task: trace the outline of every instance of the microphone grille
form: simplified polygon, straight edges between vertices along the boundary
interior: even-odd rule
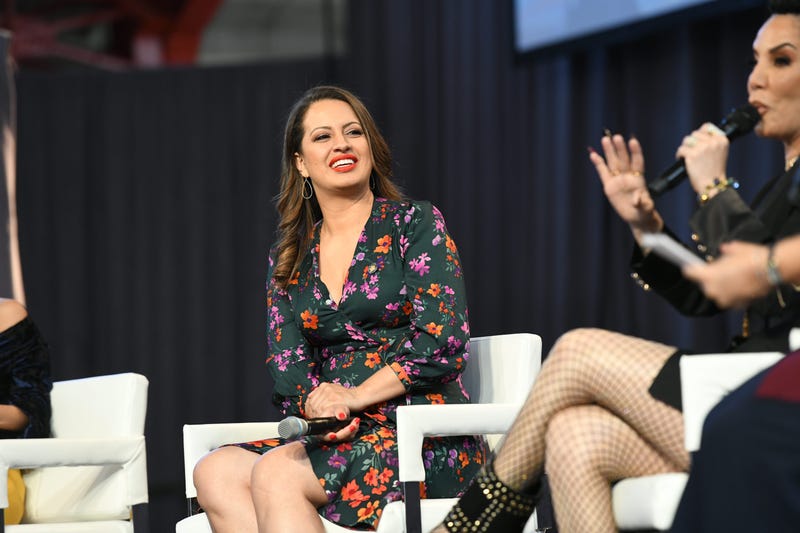
[[[290,416],[280,421],[278,427],[278,433],[281,438],[288,439],[292,439],[300,436],[304,433],[303,420],[297,417]]]
[[[746,104],[731,111],[722,121],[721,126],[730,140],[732,140],[750,132],[760,120],[761,118],[756,108],[749,104]]]

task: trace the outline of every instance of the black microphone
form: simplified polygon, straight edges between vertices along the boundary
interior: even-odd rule
[[[305,419],[293,416],[289,416],[281,421],[278,426],[278,432],[279,436],[285,439],[292,439],[307,435],[317,435],[340,430],[349,424],[353,418],[348,418],[341,420],[334,417],[315,418]]]
[[[751,131],[760,120],[760,116],[757,110],[748,103],[738,108],[734,109],[722,119],[718,126],[731,141]],[[647,186],[651,196],[656,197],[677,186],[687,175],[684,158],[680,158],[673,165]]]

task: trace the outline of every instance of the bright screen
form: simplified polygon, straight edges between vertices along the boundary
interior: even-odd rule
[[[553,46],[561,43],[618,27],[665,15],[672,12],[703,4],[721,4],[718,0],[514,0],[515,45],[518,52],[527,52],[539,48]]]

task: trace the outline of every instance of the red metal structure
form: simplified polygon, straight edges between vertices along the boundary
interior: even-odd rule
[[[19,64],[45,64],[51,61],[63,61],[110,69],[123,69],[135,67],[190,64],[195,61],[204,30],[224,0],[3,0],[4,5],[0,21],[0,26],[12,32],[11,54]],[[99,49],[93,48],[76,36],[101,26],[108,37]]]

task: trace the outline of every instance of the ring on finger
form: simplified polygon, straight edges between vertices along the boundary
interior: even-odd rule
[[[706,132],[712,135],[716,135],[725,136],[725,132],[722,130],[717,126],[713,124],[708,124],[705,128]]]
[[[684,144],[689,147],[692,147],[696,145],[697,141],[697,140],[694,136],[690,135],[684,138]]]

